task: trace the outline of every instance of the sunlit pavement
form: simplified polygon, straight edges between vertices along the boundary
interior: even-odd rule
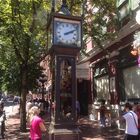
[[[15,104],[7,102],[7,103],[4,107],[5,112],[6,116],[6,118],[8,118],[15,115],[19,113],[19,104]]]
[[[123,140],[124,138],[124,133],[123,131],[119,131],[117,128],[107,127],[104,128],[99,126],[99,123],[96,121],[91,121],[87,118],[89,117],[84,117],[80,119],[79,122],[79,127],[81,131],[82,140]]]
[[[13,115],[11,119],[11,117],[6,120],[6,126],[5,139],[8,140],[27,140],[28,139],[28,135],[30,134],[26,133],[21,133],[19,129],[19,123],[20,125],[19,117],[14,116]]]

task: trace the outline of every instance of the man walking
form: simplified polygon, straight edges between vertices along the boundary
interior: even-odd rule
[[[138,125],[138,118],[135,112],[133,111],[132,110],[132,105],[128,103],[126,103],[125,106],[125,113],[123,115],[124,120],[125,118],[126,124],[125,135],[125,139],[123,140],[138,140],[138,127],[137,129]]]

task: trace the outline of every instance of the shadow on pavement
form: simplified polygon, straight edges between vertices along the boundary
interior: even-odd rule
[[[96,121],[90,121],[89,119],[85,118],[81,118],[79,121],[79,127],[81,131],[81,135],[83,139],[84,140],[121,140],[125,138],[123,138],[124,132],[125,131],[121,131],[116,128],[110,127],[106,127],[104,128],[99,126],[98,122]]]
[[[99,125],[97,121],[91,121],[87,118],[89,117],[87,117],[79,119],[78,124],[78,126],[81,131],[82,140],[122,140],[123,138],[124,133],[123,131],[119,131],[118,129],[110,127],[102,128]],[[18,115],[10,117],[6,121],[6,125],[5,140],[28,140],[29,132],[29,131],[25,133],[21,133],[19,129],[20,125],[20,122],[19,115]],[[44,140],[48,140],[48,136],[46,134],[46,138],[42,139]],[[46,125],[48,128],[49,123],[47,120]]]
[[[18,114],[17,116],[12,116],[12,117],[7,119],[6,122],[6,129],[5,136],[5,140],[28,140],[28,138],[29,132],[25,133],[21,133],[20,130],[20,122]]]

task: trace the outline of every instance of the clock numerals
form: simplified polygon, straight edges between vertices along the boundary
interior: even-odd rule
[[[62,20],[62,19],[60,20],[56,18],[57,19],[53,22],[55,22],[54,31],[55,34],[54,39],[54,43],[58,44],[71,45],[80,46],[81,38],[80,36],[81,32],[81,25],[80,21],[75,21],[66,19]]]
[[[62,42],[63,43],[69,44],[74,43],[76,42],[78,37],[76,36],[78,36],[77,25],[69,23],[62,23],[64,22],[57,24],[56,34],[58,39],[58,41]]]

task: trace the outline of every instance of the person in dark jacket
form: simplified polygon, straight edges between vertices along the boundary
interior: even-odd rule
[[[5,126],[6,114],[5,116],[4,106],[4,102],[0,101],[0,133],[3,140],[4,138]]]
[[[106,109],[107,110],[105,106],[105,102],[104,99],[101,103],[101,105],[99,109],[100,113],[100,122],[102,127],[106,127],[106,121],[105,123],[106,119],[106,115],[105,117],[106,113]]]

